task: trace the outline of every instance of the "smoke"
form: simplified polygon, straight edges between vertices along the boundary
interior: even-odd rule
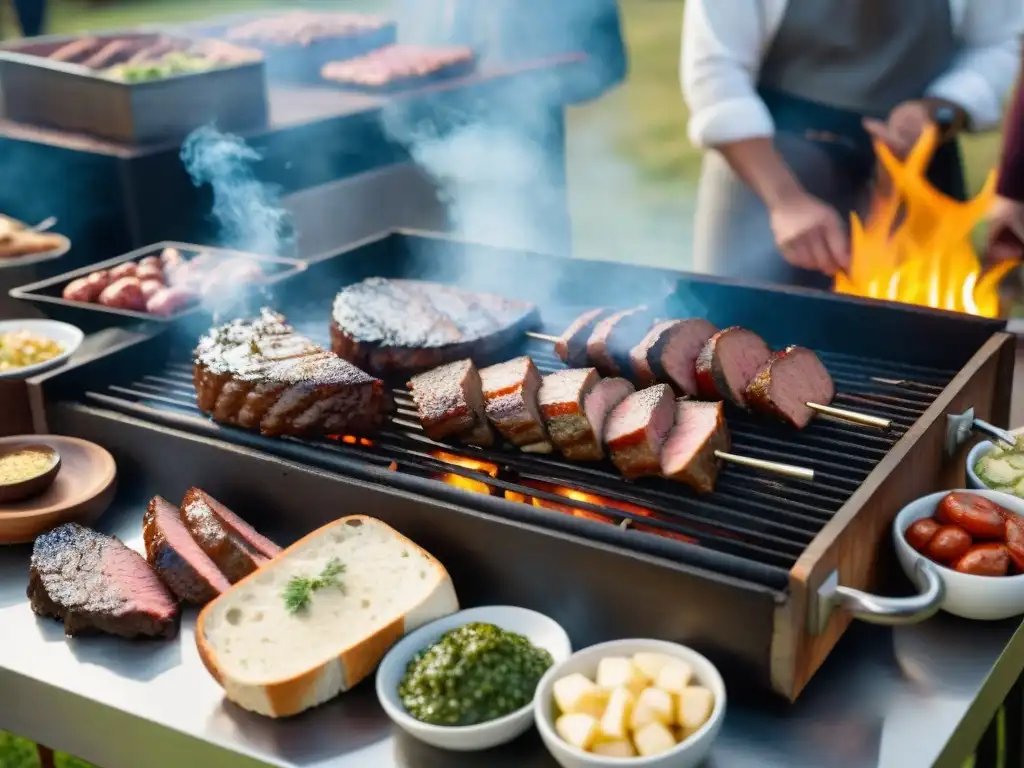
[[[257,179],[253,166],[262,159],[259,153],[237,136],[221,133],[211,126],[205,126],[196,130],[187,137],[182,147],[180,157],[195,186],[210,185],[213,195],[212,214],[219,228],[218,246],[264,255],[285,256],[292,246],[293,240],[288,214],[281,206],[277,188]]]

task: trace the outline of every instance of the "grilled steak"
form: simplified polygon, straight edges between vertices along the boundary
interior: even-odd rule
[[[445,285],[423,281],[371,278],[343,289],[335,298],[331,330],[332,350],[344,359],[377,375],[411,374],[465,358],[471,358],[478,364],[520,339],[523,333],[537,325],[539,318],[535,305],[490,294],[476,293]]]
[[[539,373],[531,358],[524,356],[480,370],[480,375],[483,387],[486,414],[505,439],[527,452],[547,453],[552,450],[538,404],[538,394],[542,381]]]
[[[279,314],[265,308],[255,321],[238,320],[213,329],[201,338],[194,355],[193,377],[199,408],[218,422],[261,431],[265,435],[333,434],[370,431],[378,426],[392,405],[381,382],[296,333]]]
[[[697,387],[702,398],[710,400],[727,400],[740,407],[746,407],[745,393],[748,385],[767,362],[771,354],[769,347],[757,334],[739,327],[731,327],[718,332],[710,338],[698,356],[695,366]]]
[[[613,313],[598,322],[587,342],[587,353],[589,361],[604,376],[615,376],[630,369],[629,354],[637,339],[644,335],[651,326],[653,320],[646,307],[638,307]]]
[[[231,584],[212,561],[192,538],[181,520],[179,509],[160,497],[153,497],[143,518],[143,536],[148,563],[154,568],[161,579],[180,600],[202,606],[230,588]]]
[[[661,456],[661,472],[666,478],[686,483],[702,494],[713,491],[719,470],[719,461],[714,452],[728,450],[731,440],[724,417],[724,410],[722,401],[709,402],[697,401],[680,398],[675,403],[675,424],[664,444]]]
[[[613,313],[611,309],[603,308],[596,308],[583,313],[570,324],[555,343],[554,348],[558,357],[570,367],[577,367],[586,366],[588,362],[587,353],[587,342],[599,321]]]
[[[632,365],[638,384],[648,386],[659,381],[672,384],[679,393],[690,396],[698,396],[695,367],[696,360],[706,343],[719,330],[711,323],[701,318],[681,319],[657,324],[630,353]]]
[[[262,536],[240,518],[205,492],[197,488],[191,488],[185,495],[180,510],[181,521],[198,545],[232,583],[237,582],[263,565],[281,551],[274,543]]]
[[[660,454],[664,442],[673,425],[675,400],[670,387],[664,383],[632,393],[616,406],[607,418],[604,435],[612,460],[623,475],[628,478],[661,474]]]
[[[494,435],[484,411],[484,398],[480,375],[472,361],[467,359],[445,365],[414,377],[409,381],[412,395],[417,407],[419,418],[426,434],[434,440],[442,440],[453,436],[469,444],[488,446],[494,443]]]
[[[834,384],[825,366],[814,352],[804,347],[792,346],[774,354],[748,385],[746,392],[746,400],[753,409],[781,419],[798,428],[804,428],[814,416],[814,412],[806,403],[829,405],[835,396]]]
[[[38,615],[63,620],[66,635],[73,636],[100,632],[131,639],[139,637],[173,637],[178,633],[179,609],[177,601],[144,558],[118,540],[74,523],[59,526],[36,539],[32,552],[27,593],[33,611]]]
[[[606,417],[615,406],[634,391],[632,384],[621,378],[600,379],[595,368],[562,370],[544,377],[539,394],[540,407],[551,439],[565,457],[574,460],[598,460],[604,457],[602,434]]]

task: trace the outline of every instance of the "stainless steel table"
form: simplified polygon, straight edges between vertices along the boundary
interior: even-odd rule
[[[276,722],[245,713],[224,701],[221,692],[202,667],[193,642],[194,613],[187,614],[179,641],[130,643],[111,638],[64,639],[60,624],[33,617],[25,597],[29,551],[27,547],[0,549],[0,727],[109,768],[237,768],[268,765],[343,768],[431,767],[541,768],[555,765],[533,732],[505,749],[474,756],[440,752],[396,733],[377,704],[371,684],[365,684],[330,704],[289,721]],[[903,768],[937,765],[959,768],[973,751],[1007,694],[1009,717],[1020,719],[1019,690],[1014,684],[1024,668],[1024,630],[1018,622],[972,623],[941,615],[923,624],[894,630],[864,626],[853,627],[794,707],[754,708],[730,702],[723,732],[712,753],[711,766],[808,768],[882,765]],[[142,498],[127,504],[124,492],[99,527],[140,549]]]

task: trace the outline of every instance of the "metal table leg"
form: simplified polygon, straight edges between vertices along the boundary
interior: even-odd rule
[[[1003,709],[1004,715],[1003,741],[1004,749],[1004,768],[1024,768],[1024,677],[1019,677],[1010,690],[1005,701]]]

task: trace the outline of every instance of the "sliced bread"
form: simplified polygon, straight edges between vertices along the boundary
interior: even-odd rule
[[[363,515],[341,518],[309,534],[205,607],[197,620],[196,635],[199,654],[209,672],[225,690],[227,698],[243,708],[272,717],[291,716],[322,703],[347,690],[370,674],[390,647],[405,633],[459,609],[453,584],[445,568],[429,554],[383,522]],[[318,587],[305,591],[305,606],[297,609],[286,601],[286,590],[293,598],[296,580],[315,580],[332,571],[337,574]]]

